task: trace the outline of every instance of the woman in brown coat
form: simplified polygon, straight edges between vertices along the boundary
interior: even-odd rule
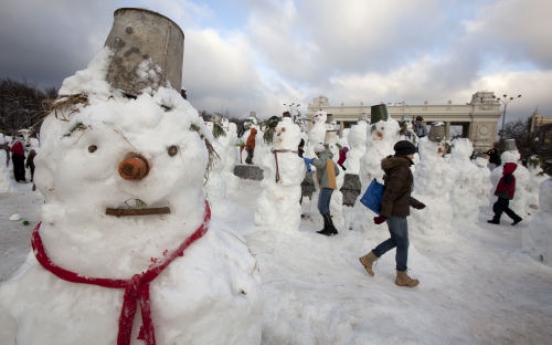
[[[418,285],[419,280],[410,278],[407,274],[407,264],[409,243],[407,217],[410,213],[411,206],[417,209],[424,209],[425,205],[411,196],[413,184],[413,175],[410,168],[416,148],[410,141],[403,140],[394,144],[395,155],[384,158],[380,164],[385,173],[385,190],[383,195],[380,216],[374,218],[374,223],[380,224],[386,221],[390,232],[390,238],[380,244],[370,252],[359,259],[369,275],[373,276],[372,264],[382,255],[391,249],[396,248],[396,268],[397,274],[395,283],[400,286],[412,287]]]

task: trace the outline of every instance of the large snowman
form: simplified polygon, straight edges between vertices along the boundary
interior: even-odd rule
[[[362,230],[374,229],[375,226],[372,220],[375,214],[364,206],[359,200],[374,178],[383,184],[384,172],[381,167],[381,160],[386,157],[394,154],[393,146],[399,139],[399,133],[400,129],[397,121],[389,117],[387,109],[384,104],[371,106],[371,125],[367,127],[368,132],[367,134],[366,149],[360,161],[359,176],[361,187],[361,193],[350,214],[346,218],[349,229]]]
[[[147,87],[133,97],[126,96],[105,80],[116,55],[108,47],[91,62],[89,67],[64,80],[54,111],[43,122],[41,134],[42,146],[36,161],[36,185],[45,198],[41,221],[32,234],[33,251],[14,277],[0,287],[0,337],[2,344],[111,345],[142,344],[260,344],[261,335],[257,272],[255,261],[239,236],[212,225],[210,208],[203,191],[203,180],[210,157],[207,142],[213,138],[195,109],[170,86]],[[140,65],[147,73],[137,76],[151,77],[161,70],[158,65],[152,71]],[[153,13],[139,12],[147,17]]]
[[[263,160],[264,179],[261,183],[262,192],[257,200],[257,207],[255,215],[255,222],[257,227],[290,233],[297,232],[301,218],[301,183],[305,177],[306,168],[303,158],[298,156],[297,145],[301,138],[301,128],[293,122],[292,118],[284,116],[275,129],[273,146],[270,155],[266,155]]]
[[[466,138],[458,138],[453,141],[451,152],[448,162],[454,180],[451,191],[451,198],[453,217],[456,222],[464,224],[470,223],[473,224],[477,223],[479,212],[479,197],[478,192],[482,183],[486,188],[489,184],[483,183],[478,173],[478,168],[475,164],[471,162],[470,157],[473,151],[473,144]]]
[[[421,158],[414,171],[414,196],[416,199],[423,200],[428,207],[412,214],[413,221],[412,228],[416,231],[422,234],[431,236],[440,235],[449,235],[452,231],[453,207],[451,203],[451,192],[455,186],[454,174],[453,169],[442,156],[445,151],[445,142],[444,137],[438,137],[436,138],[431,135],[432,129],[429,136],[419,139],[418,144],[418,148]]]

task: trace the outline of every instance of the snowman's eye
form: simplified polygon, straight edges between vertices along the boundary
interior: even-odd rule
[[[173,145],[168,148],[168,152],[169,156],[173,157],[174,156],[178,153],[179,150],[177,146]]]
[[[92,153],[96,151],[97,150],[97,146],[95,145],[90,145],[88,148],[89,153]]]

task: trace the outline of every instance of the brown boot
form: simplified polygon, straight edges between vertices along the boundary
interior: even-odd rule
[[[364,256],[360,257],[359,260],[364,267],[367,272],[370,276],[374,276],[374,271],[373,273],[372,265],[378,258],[372,251],[370,252]]]
[[[395,283],[400,286],[413,287],[418,285],[419,284],[419,280],[415,279],[413,279],[408,276],[406,271],[397,271],[397,275],[396,278]]]

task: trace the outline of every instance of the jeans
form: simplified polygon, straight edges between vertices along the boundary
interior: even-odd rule
[[[396,254],[395,258],[396,262],[396,271],[406,271],[407,269],[408,250],[409,244],[407,219],[403,216],[391,216],[386,220],[391,237],[387,240],[381,243],[374,249],[372,251],[378,258],[388,251],[396,247]]]
[[[331,196],[333,192],[333,189],[329,188],[322,188],[320,190],[318,202],[318,209],[321,215],[330,214],[330,209],[329,207],[331,199]]]

